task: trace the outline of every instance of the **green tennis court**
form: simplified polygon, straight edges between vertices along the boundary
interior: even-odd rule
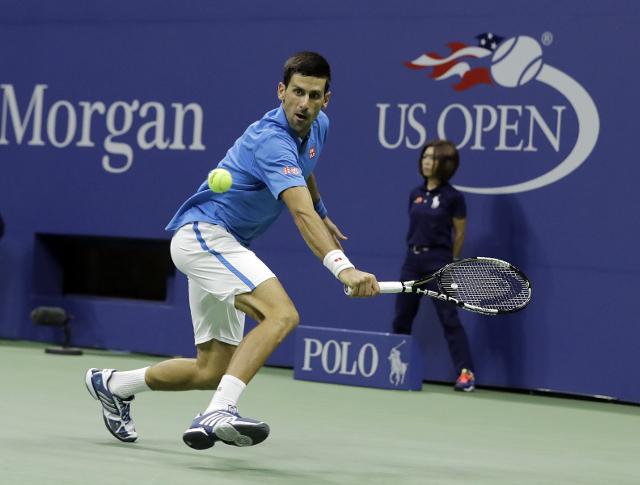
[[[0,407],[0,484],[112,484],[116,483],[155,484],[424,484],[640,484],[640,407],[481,390],[468,394],[456,393],[447,386],[425,385],[422,392],[389,391],[296,381],[288,369],[263,368],[240,401],[241,413],[267,420],[273,432],[267,442],[252,448],[237,448],[218,444],[212,449],[198,452],[183,445],[181,435],[197,411],[207,406],[210,392],[148,393],[139,395],[131,408],[140,437],[135,444],[117,442],[103,427],[99,406],[84,389],[84,373],[88,367],[136,368],[162,359],[148,356],[88,351],[81,357],[47,355],[39,344],[0,341],[1,390]]]

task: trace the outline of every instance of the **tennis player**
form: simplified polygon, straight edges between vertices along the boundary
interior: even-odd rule
[[[340,241],[346,238],[329,218],[317,187],[313,172],[327,138],[329,119],[322,110],[329,103],[330,66],[322,56],[313,52],[299,52],[285,62],[283,81],[278,84],[277,95],[282,104],[251,125],[227,152],[218,166],[226,169],[233,175],[233,186],[223,194],[212,193],[205,182],[179,209],[166,228],[174,233],[171,243],[171,254],[176,267],[188,277],[189,299],[197,351],[196,359],[171,359],[149,367],[123,372],[107,369],[89,369],[86,374],[86,385],[91,395],[101,402],[104,422],[109,432],[121,441],[136,441],[137,435],[130,413],[130,406],[135,394],[143,391],[217,389],[205,410],[196,417],[182,436],[186,444],[195,449],[207,449],[217,441],[238,446],[256,445],[268,437],[269,427],[265,422],[240,416],[236,406],[244,389],[274,350],[299,322],[297,310],[275,275],[248,247],[251,241],[267,229],[286,206],[307,245],[335,277],[353,290],[353,297],[367,297],[379,294],[378,284],[374,275],[357,270],[342,251]],[[243,338],[245,313],[259,324]]]

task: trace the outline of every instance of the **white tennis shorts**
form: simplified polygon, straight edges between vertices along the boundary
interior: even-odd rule
[[[243,337],[245,314],[234,307],[235,295],[252,292],[260,283],[276,275],[251,251],[240,244],[233,236],[220,226],[202,222],[194,222],[182,226],[174,235],[171,242],[171,256],[176,267],[188,277],[189,300],[196,345],[215,339],[228,344],[238,345]]]

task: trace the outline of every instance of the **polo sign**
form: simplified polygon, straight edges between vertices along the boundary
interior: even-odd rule
[[[423,371],[420,352],[411,336],[376,332],[369,332],[320,327],[300,326],[296,332],[296,343],[294,377],[298,379],[361,386],[408,390],[420,390],[422,386],[422,375]]]

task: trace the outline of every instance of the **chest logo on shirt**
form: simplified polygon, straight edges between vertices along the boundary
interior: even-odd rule
[[[434,209],[438,208],[440,204],[440,195],[437,195],[433,197],[431,205],[431,208]]]
[[[316,150],[315,146],[312,146],[309,150],[309,158],[312,159],[316,156]]]
[[[287,166],[283,167],[283,173],[286,175],[300,175],[301,171],[300,168],[291,166]]]

